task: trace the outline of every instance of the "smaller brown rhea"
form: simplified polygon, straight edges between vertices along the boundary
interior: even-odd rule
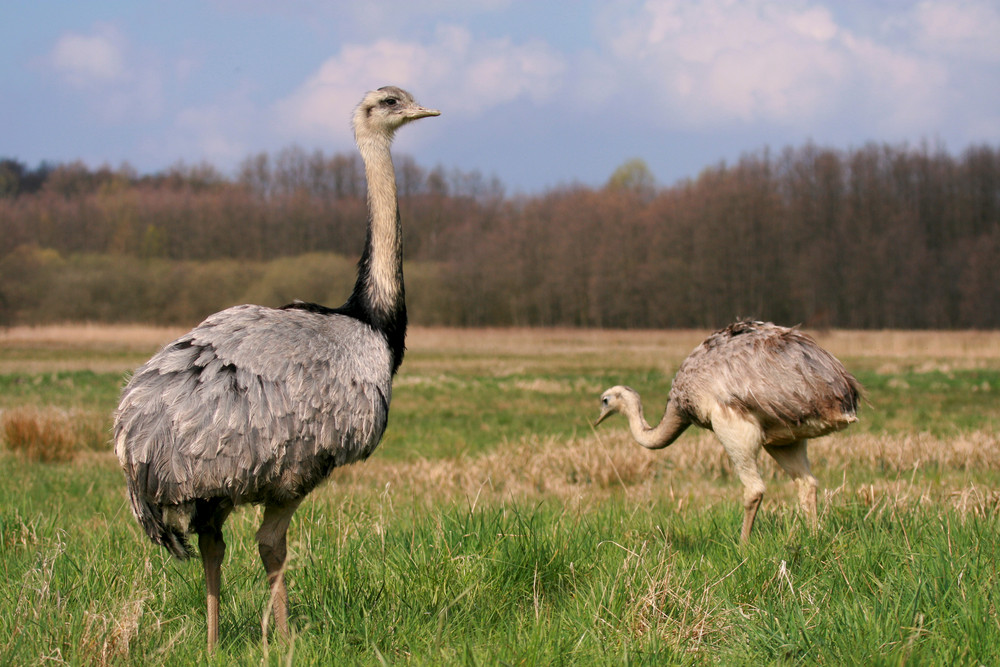
[[[795,480],[802,509],[813,527],[817,524],[816,498],[818,482],[810,471],[806,440],[840,430],[857,420],[857,410],[862,390],[859,383],[834,356],[799,330],[762,322],[740,321],[710,335],[682,363],[673,380],[664,416],[658,425],[652,428],[645,419],[639,394],[629,387],[615,386],[601,394],[602,411],[595,425],[616,412],[627,417],[631,433],[639,444],[652,450],[669,446],[691,423],[714,432],[724,447],[744,487],[741,541],[747,542],[766,487],[758,469],[758,457],[761,447]]]

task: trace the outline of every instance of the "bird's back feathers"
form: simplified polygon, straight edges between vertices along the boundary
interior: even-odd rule
[[[685,359],[674,378],[670,398],[698,425],[711,429],[712,410],[720,405],[755,417],[772,443],[811,437],[843,428],[855,420],[861,389],[857,381],[836,358],[799,330],[762,322],[740,321],[712,334]]]

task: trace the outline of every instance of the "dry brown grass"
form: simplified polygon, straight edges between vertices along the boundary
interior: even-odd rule
[[[944,359],[966,360],[970,364],[1000,361],[1000,331],[855,331],[833,330],[826,332],[810,332],[822,345],[827,346],[835,355],[854,358],[880,358],[910,361]]]
[[[162,327],[143,325],[111,325],[86,323],[38,326],[17,326],[0,330],[0,348],[49,346],[54,347],[71,347],[104,349],[108,347],[134,349],[156,348],[182,334],[185,330],[177,327]]]
[[[652,502],[666,497],[677,509],[693,504],[700,507],[720,502],[739,502],[740,485],[721,446],[709,432],[690,433],[663,452],[650,452],[635,445],[626,433],[598,434],[570,441],[530,439],[480,456],[403,462],[375,459],[335,471],[326,493],[350,496],[389,491],[430,505],[444,501],[466,499],[473,504],[555,498],[569,505],[584,506],[602,501],[612,494],[623,493],[636,502]],[[897,435],[840,434],[815,440],[810,448],[814,471],[820,479],[826,499],[846,493],[857,494],[865,503],[930,501],[947,503],[964,510],[983,511],[1000,503],[1000,493],[983,489],[982,479],[1000,471],[1000,436],[987,432],[971,432],[943,440],[927,434]],[[768,482],[768,498],[777,502],[795,505],[795,491],[787,476],[763,453],[760,466]]]
[[[959,433],[944,439],[926,433],[881,435],[847,433],[818,440],[815,446],[810,447],[810,457],[815,466],[835,470],[858,468],[900,473],[931,468],[958,472],[975,471],[1000,471],[1000,436],[992,432],[975,431]]]
[[[28,460],[46,463],[63,462],[73,460],[79,452],[86,450],[95,451],[107,449],[108,435],[107,417],[95,413],[67,411],[51,407],[20,406],[3,412],[0,422],[6,448]]]
[[[599,352],[627,348],[637,354],[657,353],[667,356],[684,356],[709,334],[709,330],[674,329],[668,330],[611,330],[552,328],[478,328],[410,327],[408,341],[409,349],[420,352],[526,354],[547,354]],[[853,357],[925,358],[951,357],[978,360],[1000,360],[1000,331],[864,331],[844,330],[806,331],[838,355]],[[143,325],[113,325],[82,323],[0,329],[0,348],[52,346],[102,349],[109,347],[143,350],[158,347],[184,333],[185,327],[162,327]]]
[[[441,356],[447,355],[448,367],[453,370],[488,370],[495,375],[519,373],[538,362],[553,370],[583,366],[609,368],[655,369],[672,376],[680,363],[711,331],[705,330],[648,330],[496,329],[413,328],[408,338],[408,347],[412,352],[403,368],[403,375],[440,368]],[[1000,363],[1000,331],[806,331],[822,345],[851,366],[866,366],[881,373],[895,373],[909,370],[940,371],[997,367]]]
[[[95,372],[124,372],[134,369],[160,347],[183,333],[184,329],[135,325],[66,324],[33,327],[23,326],[0,329],[0,373],[35,373],[88,370]]]
[[[661,559],[648,555],[648,544],[643,543],[641,553],[632,554],[623,561],[622,576],[635,578],[637,573],[651,573],[636,581],[636,585],[624,587],[628,591],[642,592],[626,607],[632,610],[633,617],[629,619],[633,634],[639,637],[653,631],[675,648],[692,654],[730,629],[729,616],[714,599],[713,589],[725,579],[706,585],[695,582],[698,578],[693,570],[679,571],[672,559]],[[637,562],[630,565],[630,559]],[[726,576],[732,576],[735,570]]]
[[[404,371],[420,369],[422,355],[433,358],[448,354],[451,367],[486,364],[490,359],[545,356],[557,362],[561,358],[574,362],[582,358],[610,364],[630,364],[661,368],[665,372],[672,372],[680,361],[709,334],[709,330],[606,330],[555,328],[477,328],[411,327],[408,337],[409,356]],[[928,363],[934,368],[973,368],[1000,363],[1000,331],[830,331],[808,331],[837,356],[848,359],[882,361],[894,368]],[[148,354],[185,332],[186,328],[137,325],[109,325],[84,323],[0,329],[0,358],[4,350],[109,350]],[[0,370],[36,372],[53,369],[37,363],[22,368],[26,362],[4,362]],[[59,363],[59,369],[69,369],[64,358]]]
[[[592,352],[603,354],[626,350],[639,356],[684,357],[709,334],[709,330],[674,329],[668,330],[651,330],[535,329],[528,328],[498,329],[412,328],[407,346],[414,351],[445,351],[457,353],[496,354],[575,354]],[[951,358],[979,362],[1000,360],[1000,331],[908,331],[804,330],[837,355],[854,358],[927,359]]]
[[[149,600],[143,596],[120,601],[120,607],[113,613],[99,613],[91,609],[86,611],[81,643],[83,654],[89,656],[90,665],[109,665],[120,664],[129,658],[131,644],[138,637],[141,625],[148,610]]]

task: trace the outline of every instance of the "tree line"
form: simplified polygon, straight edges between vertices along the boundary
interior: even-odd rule
[[[423,167],[405,155],[396,158],[411,313],[417,323],[471,326],[718,327],[741,315],[815,327],[876,328],[1000,328],[1000,148],[974,145],[957,156],[937,148],[869,144],[858,149],[838,150],[809,145],[775,152],[765,148],[671,186],[658,186],[641,159],[623,164],[601,188],[570,184],[533,195],[506,196],[502,183],[478,173]],[[210,165],[177,165],[159,174],[141,175],[128,167],[91,169],[80,163],[28,167],[12,159],[0,160],[0,319],[11,324],[63,319],[192,323],[217,308],[247,299],[270,304],[295,297],[337,303],[353,286],[352,264],[363,245],[366,216],[364,169],[356,154],[327,154],[294,148],[247,157],[234,177],[226,177]]]

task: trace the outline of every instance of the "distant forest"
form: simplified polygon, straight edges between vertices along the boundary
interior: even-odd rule
[[[534,195],[506,196],[502,183],[475,173],[424,168],[407,156],[396,156],[411,320],[426,325],[645,328],[717,327],[743,316],[820,328],[1000,328],[1000,148],[974,145],[957,156],[929,147],[870,145],[845,151],[811,145],[774,152],[764,149],[670,186],[658,186],[641,159],[623,164],[601,188],[571,184]],[[178,166],[154,175],[140,175],[127,167],[92,169],[78,163],[29,167],[13,159],[0,160],[0,324],[28,324],[74,320],[191,324],[221,307],[249,301],[277,306],[296,298],[339,305],[353,286],[355,262],[364,241],[366,219],[365,186],[360,157],[292,149],[248,157],[233,178],[208,165]]]

